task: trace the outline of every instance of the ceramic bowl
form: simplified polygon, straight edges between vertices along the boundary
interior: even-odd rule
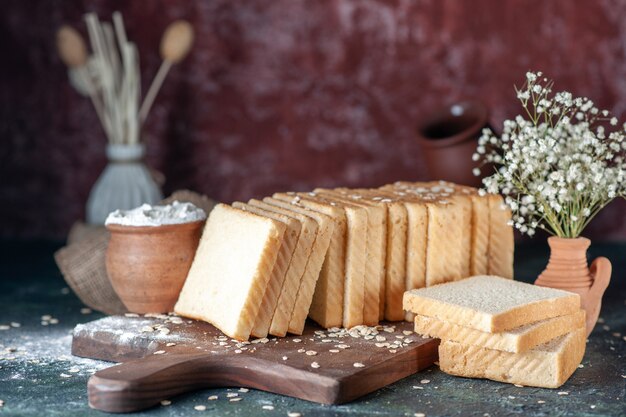
[[[106,257],[106,268],[113,288],[129,311],[142,314],[149,313],[164,313],[172,311],[189,271],[198,246],[204,221],[197,221],[188,223],[156,226],[128,226],[112,224],[106,226],[111,235]]]

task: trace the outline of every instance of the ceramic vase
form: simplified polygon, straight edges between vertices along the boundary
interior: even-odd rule
[[[478,177],[473,174],[473,170],[479,164],[471,159],[476,150],[483,127],[489,127],[487,106],[478,101],[465,101],[440,108],[427,115],[418,125],[417,132],[417,139],[426,163],[430,180],[444,180],[476,187],[482,187],[482,177]],[[487,175],[492,173],[487,167],[483,167],[480,171]]]
[[[106,269],[113,288],[125,306],[132,312],[141,314],[172,312],[190,268],[198,246],[204,221],[197,221],[188,223],[157,226],[128,226],[112,224],[106,226],[111,235],[106,255]]]
[[[551,237],[547,240],[551,250],[549,262],[546,268],[539,276],[535,284],[541,286],[561,289],[577,293],[581,296],[581,306],[586,312],[586,322],[587,336],[591,333],[597,321],[600,311],[602,297],[609,283],[612,269],[610,261],[603,257],[596,258],[589,267],[587,260],[587,251],[591,242],[586,238],[567,238]]]
[[[108,144],[106,152],[109,163],[91,190],[87,204],[87,223],[94,225],[103,225],[109,213],[117,209],[127,210],[135,208],[145,203],[155,204],[163,199],[161,191],[143,160],[145,153],[145,148],[143,144],[124,145],[120,144]]]

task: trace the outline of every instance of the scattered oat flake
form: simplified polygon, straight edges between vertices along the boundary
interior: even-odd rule
[[[264,405],[263,404],[262,409],[267,410],[274,410],[274,406],[270,405]]]
[[[393,349],[391,349],[390,348],[389,353],[397,353],[397,350]]]
[[[330,349],[329,352],[334,353],[338,353],[341,351],[338,349]]]
[[[604,325],[602,328],[604,329],[602,330],[609,331],[610,329],[610,327],[608,325]]]
[[[68,372],[72,373],[76,373],[80,372],[80,368],[76,367],[73,367],[69,369]]]
[[[202,405],[198,405],[194,406],[194,409],[198,411],[204,411],[206,410],[206,406]]]
[[[415,412],[414,417],[426,417],[426,414],[422,413],[416,413]]]
[[[584,368],[584,365],[583,364],[579,364],[578,367],[579,368]]]
[[[12,322],[11,321],[10,326],[14,328],[18,328],[21,327],[21,324],[17,322]]]
[[[0,400],[0,407],[3,407],[5,403],[4,400]]]
[[[51,315],[42,315],[41,318],[41,320],[46,321],[48,321],[53,318],[52,317]]]
[[[212,395],[208,397],[208,400],[213,401],[218,399],[219,397],[216,395]]]
[[[233,402],[237,402],[242,400],[244,398],[240,398],[241,397],[237,398],[232,398],[228,401]]]
[[[59,320],[55,318],[53,318],[49,320],[49,323],[52,324],[58,324],[59,322]]]
[[[227,398],[232,398],[237,397],[240,395],[237,393],[228,393],[227,396]]]
[[[249,392],[249,389],[247,388],[243,388],[243,387],[239,389],[239,392],[244,393],[245,393]]]
[[[310,351],[306,351],[305,354],[309,356],[313,356],[317,355],[317,352],[312,350],[308,350]]]
[[[64,373],[62,373],[61,372],[60,377],[65,378],[70,378],[72,375]]]
[[[313,368],[318,369],[316,368],[320,368],[320,367],[319,363],[315,362],[312,362],[310,366]]]
[[[165,351],[163,350],[160,350],[156,351],[152,354],[156,355],[160,355],[165,353]]]
[[[618,338],[621,337],[621,333],[617,332],[613,332],[612,334],[613,336]],[[13,326],[13,323],[12,324]]]
[[[544,400],[540,400],[536,402],[539,404],[543,404],[546,402]]]
[[[289,417],[301,417],[301,413],[297,412],[288,412],[287,415]]]
[[[514,384],[515,387],[523,388],[525,386],[518,384]]]
[[[155,329],[151,326],[145,326],[140,329],[141,332],[153,332],[154,330]]]
[[[403,334],[407,336],[413,334],[413,331],[407,330],[405,330],[404,329]]]
[[[510,395],[507,397],[510,399],[514,399],[517,397]]]
[[[426,384],[430,383],[430,380],[426,379],[423,379],[419,382],[422,384]]]
[[[565,395],[569,395],[569,392],[563,391],[559,392],[558,391],[558,395],[564,396]]]
[[[8,325],[0,325],[0,331],[5,330],[9,330],[11,327]]]
[[[171,342],[166,344],[167,347],[171,347],[176,345],[176,343]]]
[[[354,367],[359,368],[365,367],[365,365],[364,364],[359,362],[355,362],[353,365]]]
[[[596,405],[590,405],[591,410],[592,409],[595,409],[596,407]]]
[[[169,400],[164,400],[160,401],[160,403],[162,406],[168,406],[172,404],[173,403]]]
[[[242,352],[242,350],[241,349],[237,349],[233,352],[237,354],[243,353]]]
[[[81,308],[80,311],[80,313],[85,315],[93,313],[91,312],[93,311],[89,308]]]
[[[297,338],[295,338],[292,340],[294,343],[298,343],[301,342],[301,339]]]
[[[288,357],[287,356],[283,356],[282,359],[284,361],[288,359]]]
[[[415,386],[411,387],[414,389],[418,389],[422,390],[425,389],[421,386]]]

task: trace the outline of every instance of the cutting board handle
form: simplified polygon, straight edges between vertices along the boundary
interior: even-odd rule
[[[96,372],[88,381],[89,406],[102,411],[118,413],[138,411],[157,405],[162,400],[196,389],[214,387],[246,387],[286,394],[302,391],[301,398],[320,395],[333,401],[338,392],[337,382],[329,378],[320,376],[318,381],[311,381],[310,374],[292,369],[287,369],[281,364],[249,356],[233,355],[226,357],[213,357],[205,353],[191,354],[182,354],[171,353],[164,355],[151,355],[141,359],[130,361]],[[320,391],[320,385],[325,388]]]

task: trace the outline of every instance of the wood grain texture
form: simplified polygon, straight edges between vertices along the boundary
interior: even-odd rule
[[[350,401],[430,366],[437,358],[438,340],[424,339],[414,334],[409,337],[413,342],[397,349],[396,354],[375,346],[376,341],[350,337],[338,338],[331,343],[324,343],[321,336],[314,333],[321,328],[311,324],[306,327],[303,336],[298,338],[290,337],[270,340],[265,343],[245,344],[246,350],[238,349],[229,338],[219,339],[223,334],[209,324],[185,319],[182,324],[175,324],[156,318],[112,316],[76,327],[71,351],[73,355],[123,363],[100,371],[93,375],[88,383],[89,403],[91,407],[107,412],[125,412],[136,411],[154,406],[164,399],[193,390],[208,387],[243,386],[327,404],[337,404]],[[156,332],[140,332],[147,326],[155,326],[164,323],[171,330],[168,335],[160,335]],[[394,333],[380,332],[390,340],[413,326],[408,323],[398,323]],[[301,349],[318,352],[315,356],[306,355]],[[336,348],[337,344],[347,344],[349,348]],[[313,361],[319,363],[319,368],[310,367]],[[353,367],[356,362],[364,363],[364,367]],[[338,349],[339,353],[332,353],[329,349]]]

